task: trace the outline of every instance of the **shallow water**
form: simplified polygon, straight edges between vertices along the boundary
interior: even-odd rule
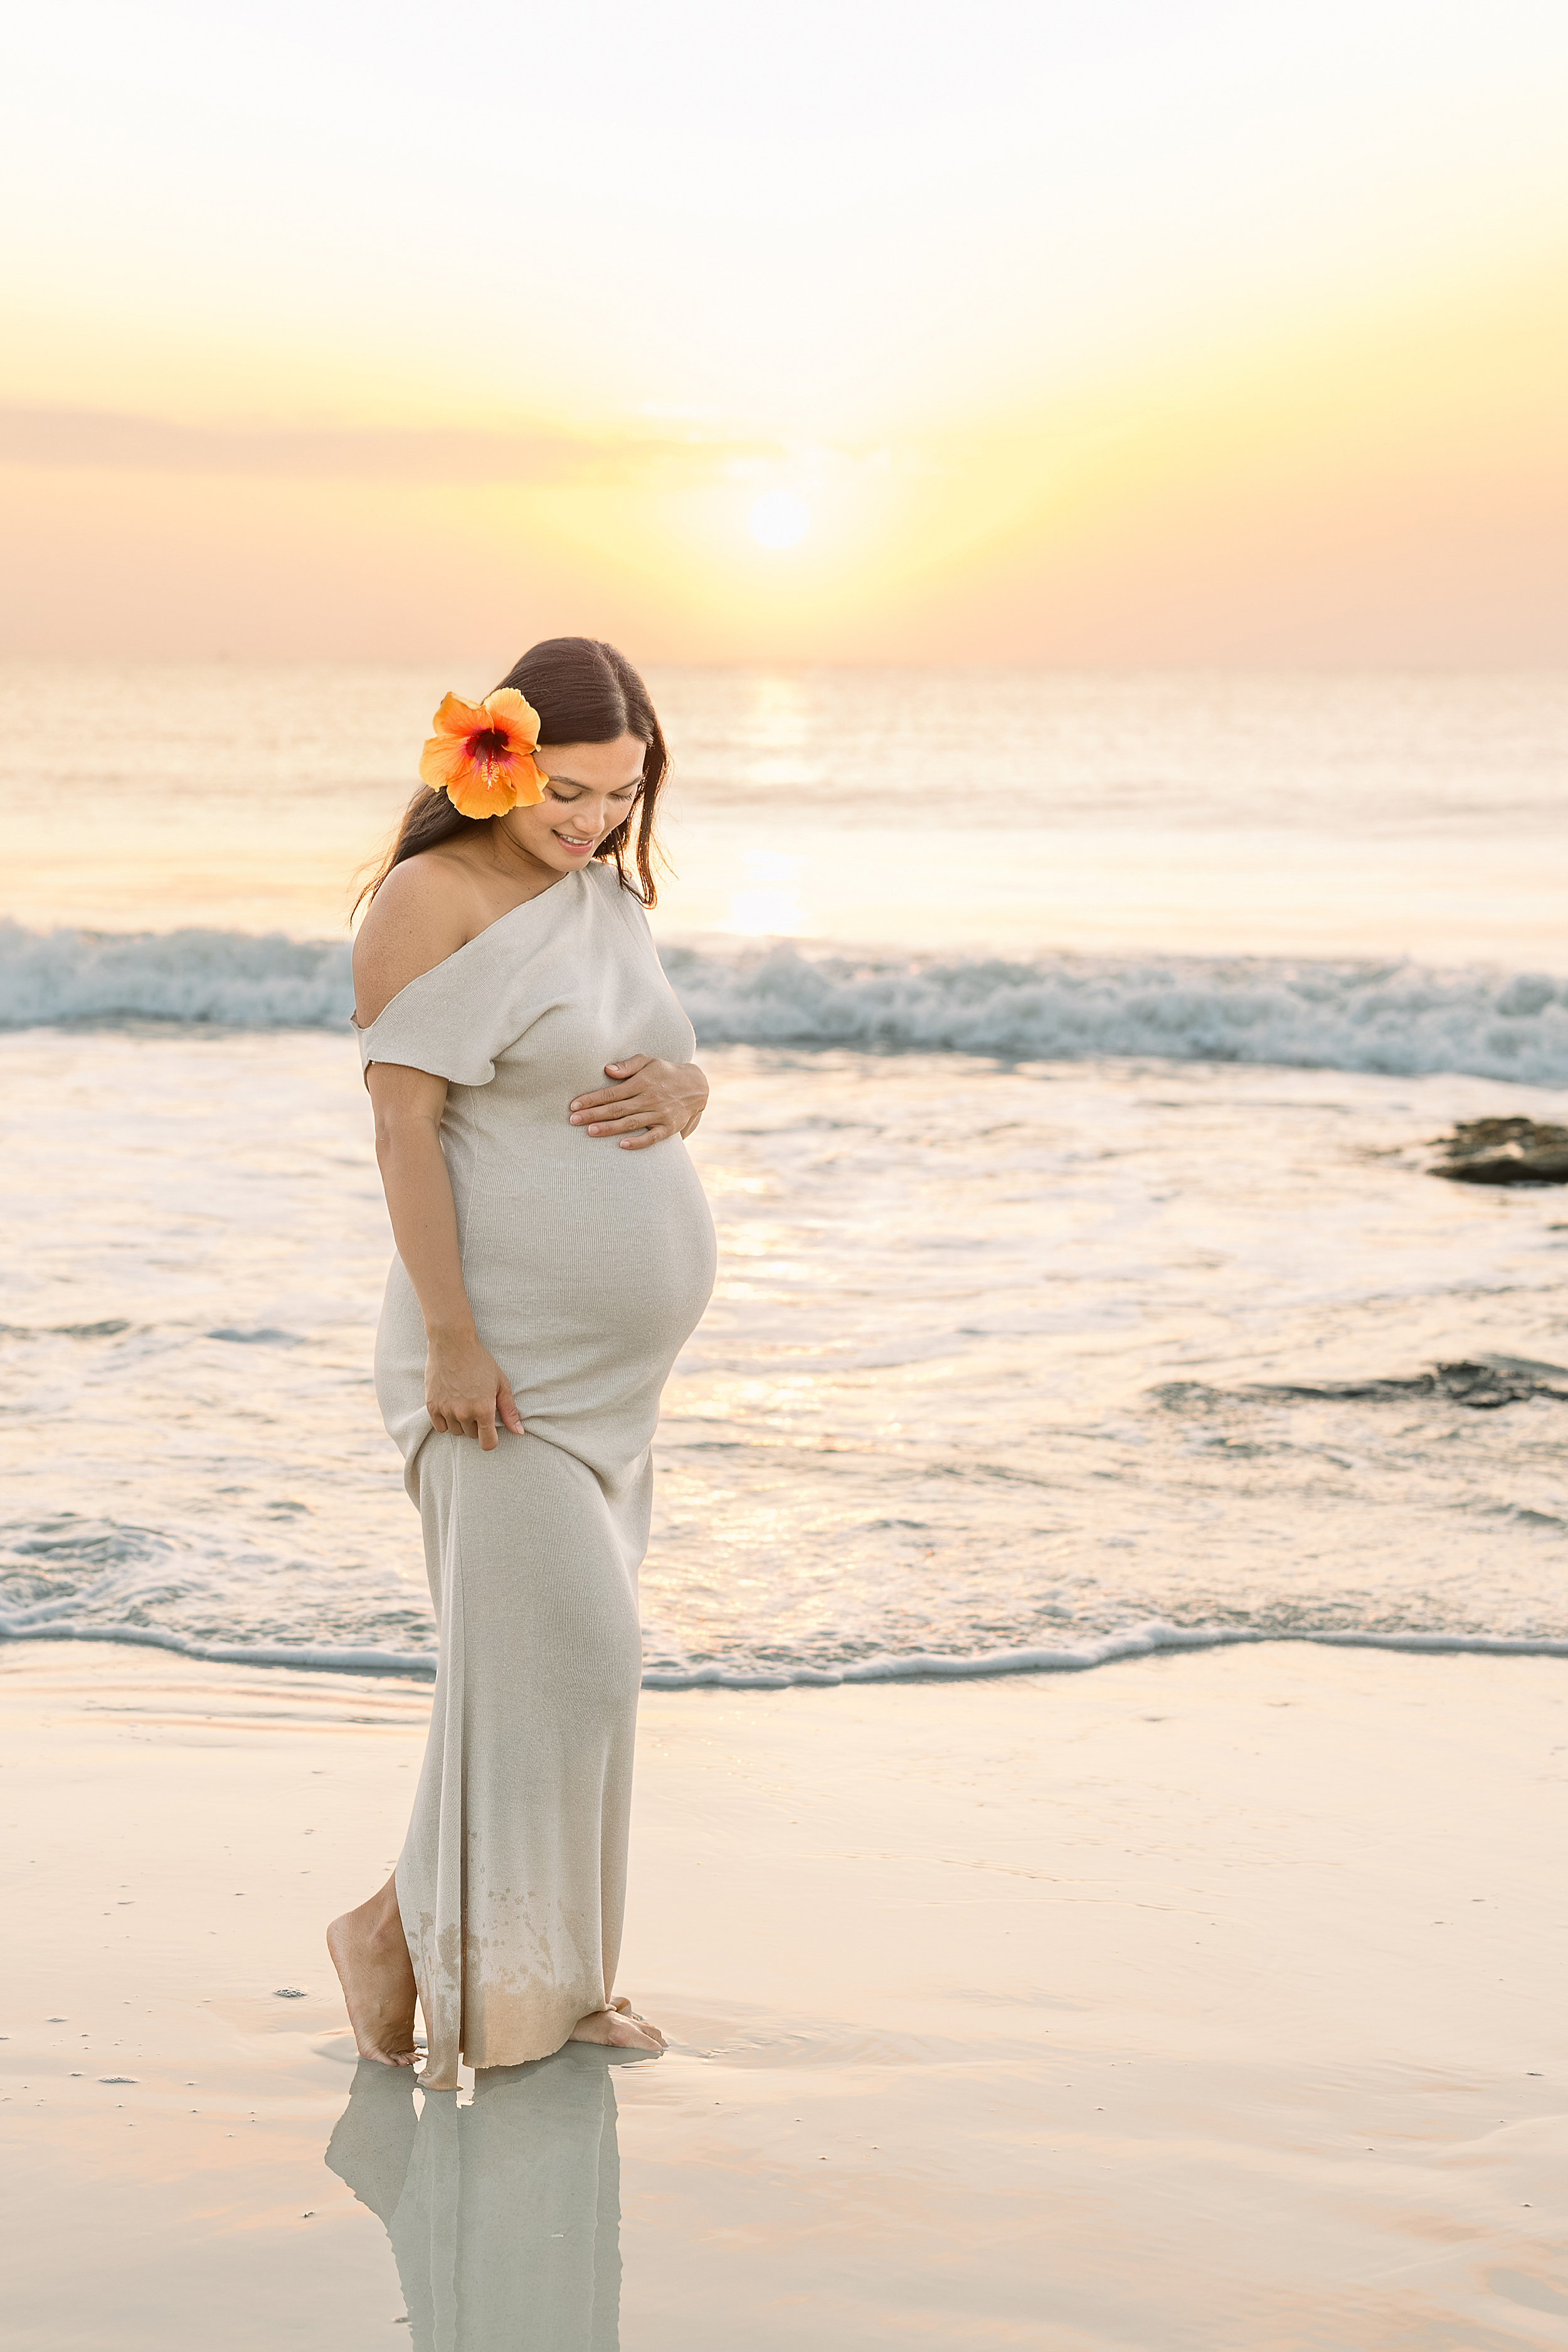
[[[1568,1372],[1516,1372],[1510,1387],[1429,1379],[1434,1363],[1568,1357],[1568,1201],[1556,1191],[1488,1192],[1434,1180],[1420,1141],[1456,1118],[1534,1102],[1532,1091],[1464,1079],[1129,1064],[1004,1066],[980,1056],[713,1051],[714,1104],[694,1144],[721,1236],[716,1297],[666,1392],[656,1529],[643,1583],[650,1681],[909,1670],[923,1656],[1093,1659],[1157,1621],[1179,1627],[1566,1638]],[[5,1041],[14,1238],[26,1234],[5,1331],[4,1623],[11,1633],[145,1629],[189,1646],[262,1643],[301,1656],[430,1654],[434,1638],[416,1533],[371,1391],[370,1342],[390,1243],[351,1047],[311,1033],[207,1034],[151,1026],[116,1033],[33,1030]]]
[[[1521,970],[1541,908],[1568,877],[1555,805],[1568,696],[1555,681],[1099,681],[685,675],[661,685],[683,761],[682,826],[704,849],[658,918],[663,952],[697,1024],[716,1094],[695,1145],[721,1235],[720,1286],[668,1390],[644,1602],[649,1681],[791,1679],[1090,1662],[1149,1642],[1288,1633],[1403,1641],[1568,1641],[1562,1570],[1568,1519],[1568,1192],[1454,1187],[1431,1177],[1426,1142],[1458,1117],[1565,1114],[1568,995],[1560,952]],[[0,1632],[103,1634],[343,1663],[433,1658],[418,1532],[374,1404],[369,1349],[390,1244],[345,1015],[347,951],[323,936],[324,875],[399,797],[394,769],[426,688],[405,673],[226,674],[131,673],[117,752],[86,836],[13,750],[11,790],[28,816],[34,917],[137,916],[139,937],[13,932],[0,945],[10,1257],[1,1341]],[[925,819],[858,866],[837,818],[911,777],[925,728],[961,704],[967,717],[940,842]],[[1485,966],[1439,953],[1437,871],[1479,876],[1457,937]],[[997,790],[1016,822],[1002,860],[972,828]],[[204,763],[228,757],[236,787],[219,819],[203,817]],[[1410,871],[1376,931],[1367,876]],[[226,749],[224,711],[286,715]],[[331,713],[357,713],[363,758],[331,735]],[[1145,884],[1169,851],[1165,929]],[[941,924],[921,914],[933,872],[947,884]],[[1061,923],[1067,843],[1079,918]],[[270,774],[268,825],[247,814]],[[793,905],[795,939],[763,936]]]

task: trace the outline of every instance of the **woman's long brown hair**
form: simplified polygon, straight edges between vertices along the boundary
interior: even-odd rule
[[[562,637],[540,642],[525,653],[500,684],[521,691],[539,715],[541,746],[607,742],[629,733],[646,745],[638,800],[627,815],[597,847],[596,859],[615,862],[620,880],[648,908],[658,904],[654,864],[659,854],[655,835],[656,804],[669,765],[668,748],[647,688],[627,658],[609,644],[584,637]],[[494,818],[468,819],[445,795],[420,785],[407,804],[395,838],[354,900],[350,918],[374,895],[395,866],[475,824],[494,823]],[[635,860],[635,881],[628,873],[628,858]]]

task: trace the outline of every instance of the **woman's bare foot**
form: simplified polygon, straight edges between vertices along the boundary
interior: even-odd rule
[[[359,2055],[393,2066],[412,2066],[419,2054],[413,2042],[416,1984],[398,1911],[395,1877],[369,1902],[332,1921],[326,1933],[327,1947],[342,1984]]]
[[[568,2039],[625,2048],[638,2049],[658,2053],[666,2048],[665,2037],[658,2027],[631,2011],[628,1999],[618,1997],[611,2000],[605,2009],[588,2014],[580,2020]]]

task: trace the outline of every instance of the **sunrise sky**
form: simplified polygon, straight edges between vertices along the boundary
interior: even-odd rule
[[[486,4],[62,5],[13,35],[4,155],[7,240],[0,458],[7,545],[0,650],[34,653],[509,658],[531,635],[578,629],[616,636],[646,660],[994,660],[1056,663],[1552,663],[1568,647],[1568,16],[1560,0],[1289,1],[910,2],[607,0],[592,11]]]

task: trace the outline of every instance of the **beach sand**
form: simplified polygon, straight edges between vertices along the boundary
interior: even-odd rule
[[[1568,1664],[1550,1660],[1324,1651],[1298,1643],[1156,1658],[1083,1675],[951,1685],[645,1696],[624,1989],[673,2034],[664,2059],[612,2063],[586,2049],[426,2102],[404,2077],[353,2064],[321,1929],[385,1875],[400,1840],[429,1699],[427,1685],[200,1664],[159,1651],[30,1642],[0,1649],[5,1844],[5,2083],[8,2341],[31,2347],[525,2347],[539,2352],[732,2352],[732,2347],[1213,2347],[1476,2352],[1568,2342],[1568,2115],[1562,1827],[1568,1760]]]

